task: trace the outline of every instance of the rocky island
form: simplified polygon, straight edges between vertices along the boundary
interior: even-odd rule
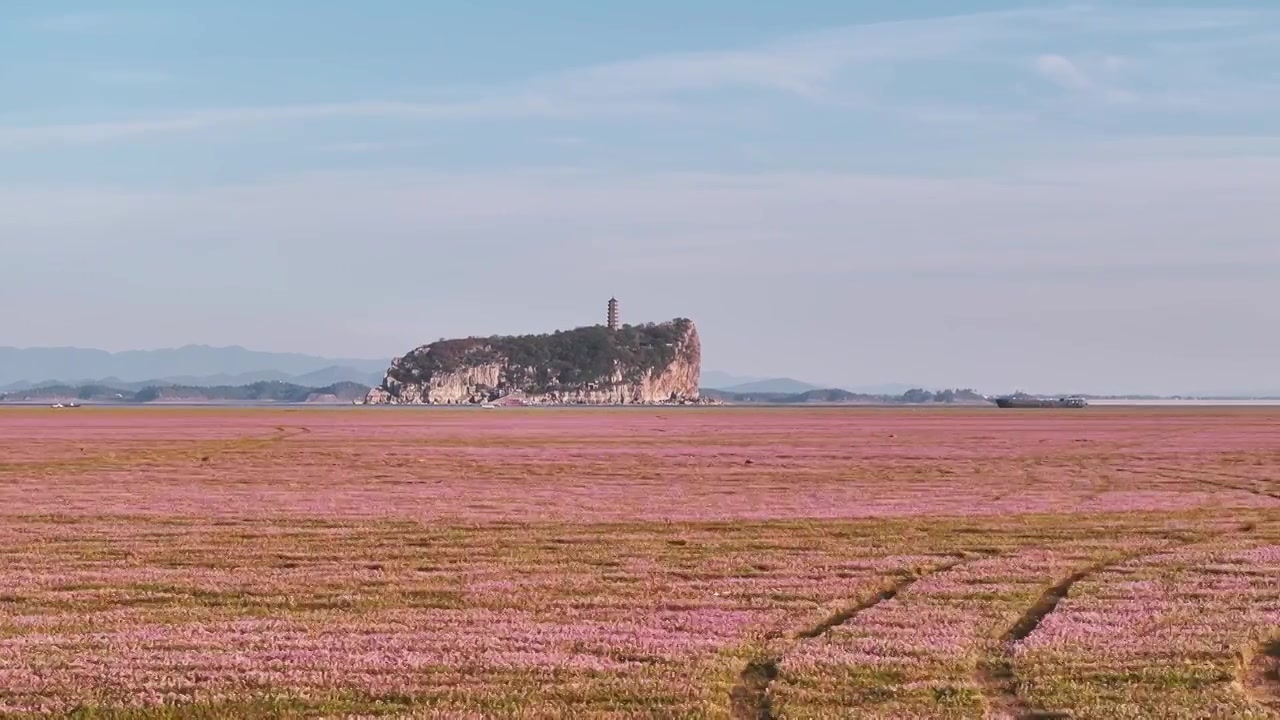
[[[690,404],[699,402],[701,350],[695,323],[687,319],[637,325],[617,325],[616,302],[610,301],[609,325],[584,327],[540,335],[477,337],[443,340],[420,347],[393,361],[381,385],[369,391],[364,404],[379,405],[540,404],[622,405],[627,404]]]

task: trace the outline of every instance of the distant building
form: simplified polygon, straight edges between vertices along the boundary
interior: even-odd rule
[[[612,298],[608,301],[607,320],[607,325],[609,329],[615,331],[619,329],[619,316],[618,303],[617,298]]]

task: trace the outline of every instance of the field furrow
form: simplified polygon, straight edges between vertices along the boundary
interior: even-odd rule
[[[1075,718],[1261,718],[1275,716],[1275,639],[1280,631],[1280,504],[1273,491],[1280,414],[1267,410],[912,411],[821,409],[432,410],[112,409],[0,410],[0,717],[81,717],[774,718],[966,718],[1060,712]]]
[[[1075,718],[1099,718],[1131,715],[1156,716],[1145,708],[1165,708],[1175,717],[1226,716],[1263,718],[1262,712],[1243,690],[1240,659],[1255,648],[1258,637],[1273,634],[1280,625],[1280,550],[1275,525],[1258,525],[1255,532],[1230,533],[1199,543],[1138,558],[1105,569],[1077,584],[1076,591],[1031,635],[1015,648],[1014,666],[1031,701],[1042,707],[1069,708]]]
[[[740,675],[739,681],[730,692],[731,716],[737,720],[772,720],[774,716],[769,686],[778,675],[780,662],[803,641],[818,638],[835,628],[850,622],[858,615],[894,598],[920,579],[936,572],[942,572],[953,568],[969,559],[968,555],[962,554],[960,558],[918,570],[908,570],[897,577],[885,580],[881,588],[854,603],[841,608],[817,623],[791,632],[784,643],[772,643],[765,656],[754,658],[748,662]]]

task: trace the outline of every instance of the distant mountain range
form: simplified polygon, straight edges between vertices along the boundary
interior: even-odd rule
[[[303,354],[256,351],[237,346],[188,345],[176,348],[112,353],[103,350],[68,347],[15,348],[0,346],[0,393],[12,393],[53,386],[72,387],[108,387],[124,392],[159,386],[196,387],[235,387],[271,382],[314,388],[343,383],[378,386],[391,360],[335,358]],[[702,373],[703,388],[746,394],[770,393],[795,395],[810,391],[835,387],[855,394],[890,395],[905,393],[912,385],[846,386],[802,381],[791,378],[742,376],[710,369]]]
[[[4,393],[0,393],[0,403],[21,404],[50,403],[135,404],[160,403],[350,403],[364,398],[369,388],[358,383],[342,382],[322,387],[310,387],[281,382],[256,382],[237,386],[214,386],[196,387],[177,385],[154,385],[136,390],[102,385],[53,385]]]
[[[772,378],[770,379],[757,380],[715,389],[733,393],[780,393],[795,394],[820,389],[817,385],[789,378]]]
[[[821,389],[839,389],[853,394],[866,395],[899,395],[919,386],[900,383],[889,383],[880,385],[866,386],[815,383],[787,377],[766,378],[735,375],[719,371],[709,370],[702,373],[701,386],[706,389],[745,394],[761,393],[798,394]]]
[[[380,382],[390,360],[331,358],[301,354],[254,351],[239,347],[214,347],[202,345],[189,345],[180,348],[112,353],[100,350],[76,348],[22,348],[0,347],[0,392],[12,392],[57,384],[75,386],[96,385],[135,390],[154,385],[201,387],[247,385],[260,382],[282,382],[307,387],[320,387],[346,382],[372,386]]]
[[[70,387],[107,387],[122,393],[137,392],[149,387],[241,387],[265,382],[284,383],[304,388],[322,388],[343,383],[378,386],[391,360],[336,358],[303,354],[256,351],[237,346],[189,345],[170,349],[124,351],[117,353],[73,347],[20,348],[0,347],[0,393],[14,393],[53,386]],[[897,383],[868,386],[800,380],[788,377],[743,376],[716,370],[702,370],[701,388],[749,397],[778,396],[798,396],[815,391],[838,390],[857,396],[891,397],[901,395],[919,386]],[[1194,393],[1187,397],[1238,398],[1280,397],[1280,388],[1267,391]]]
[[[839,389],[812,389],[799,392],[748,391],[742,392],[708,389],[703,392],[707,397],[727,403],[736,404],[779,404],[783,405],[806,404],[888,405],[989,405],[991,400],[969,389],[946,390],[934,392],[921,389],[911,389],[903,393],[857,393]]]

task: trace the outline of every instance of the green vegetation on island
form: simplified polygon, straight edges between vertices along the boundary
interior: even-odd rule
[[[691,333],[693,325],[689,319],[678,319],[670,322],[624,325],[614,331],[604,326],[590,326],[544,334],[481,337],[441,340],[422,347],[402,358],[387,372],[391,379],[404,384],[427,384],[437,375],[457,372],[461,369],[497,363],[503,365],[508,383],[531,392],[546,392],[611,382],[615,371],[621,371],[623,382],[635,383],[662,371],[676,361],[682,343]],[[690,362],[699,362],[697,345],[686,345]]]

